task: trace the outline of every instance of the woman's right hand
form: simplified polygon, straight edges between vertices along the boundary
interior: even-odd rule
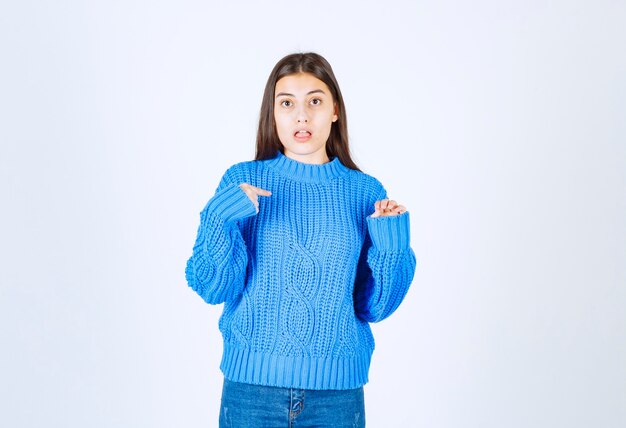
[[[247,183],[242,183],[238,185],[247,195],[253,203],[255,205],[257,213],[259,212],[259,207],[258,196],[270,196],[272,192],[258,187],[253,186]]]

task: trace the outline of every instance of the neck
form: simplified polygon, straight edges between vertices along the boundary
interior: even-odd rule
[[[321,165],[330,162],[325,150],[321,150],[315,153],[305,154],[304,155],[285,150],[284,155],[289,158],[296,161],[303,163],[315,165]]]

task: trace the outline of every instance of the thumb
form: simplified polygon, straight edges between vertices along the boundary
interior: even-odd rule
[[[381,216],[381,211],[380,207],[381,201],[379,200],[374,203],[374,213],[370,215],[372,218],[376,218]]]

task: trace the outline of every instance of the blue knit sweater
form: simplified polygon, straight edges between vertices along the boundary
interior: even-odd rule
[[[210,304],[225,303],[219,324],[224,343],[220,368],[226,378],[234,381],[273,386],[313,389],[345,389],[356,388],[368,382],[368,371],[375,344],[369,323],[381,321],[394,312],[405,296],[415,274],[416,260],[410,245],[409,214],[372,218],[374,202],[387,197],[384,186],[372,176],[347,168],[335,156],[326,164],[307,164],[292,159],[279,152],[271,160],[239,162],[226,170],[214,195],[202,210],[193,252],[187,263],[185,272],[188,285]],[[272,191],[272,196],[259,196],[259,212],[239,185],[242,181]]]

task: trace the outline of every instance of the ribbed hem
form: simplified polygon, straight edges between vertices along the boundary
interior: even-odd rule
[[[410,229],[409,212],[407,211],[402,214],[395,216],[374,217],[367,216],[368,230],[374,246],[380,250],[393,251],[401,251],[409,248],[410,244]]]
[[[272,386],[320,390],[329,389],[343,390],[357,388],[368,382],[368,372],[371,359],[371,352],[352,357],[342,358],[318,358],[306,356],[283,356],[237,348],[224,342],[224,350],[220,368],[225,377],[232,381]]]
[[[207,210],[213,213],[226,222],[251,216],[257,214],[257,208],[244,191],[239,185],[233,183],[223,188],[210,199],[203,210]]]
[[[278,151],[276,157],[268,160],[267,165],[281,174],[297,181],[316,183],[324,182],[342,176],[351,170],[343,165],[340,161],[338,157],[334,157],[328,162],[324,164],[310,164],[298,161],[290,158]]]

